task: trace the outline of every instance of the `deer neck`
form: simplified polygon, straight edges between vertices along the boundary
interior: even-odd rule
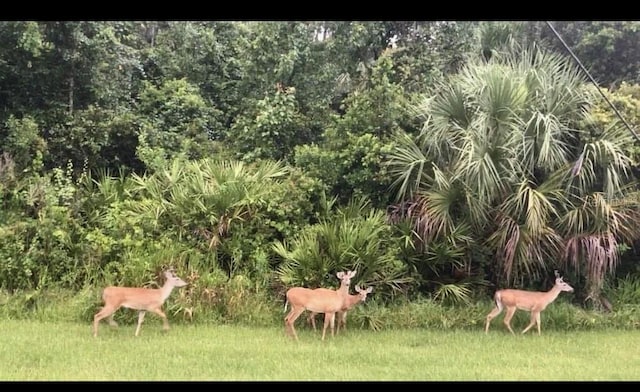
[[[359,294],[355,294],[357,295],[348,295],[345,301],[345,307],[350,307],[360,302],[361,300],[361,295]]]
[[[341,282],[341,284],[338,290],[337,291],[338,295],[343,296],[341,297],[349,298],[349,294],[348,293],[350,284],[345,282]]]
[[[163,302],[169,297],[174,287],[171,283],[167,282],[160,288],[161,293],[161,297]]]
[[[553,301],[557,298],[561,291],[561,290],[560,286],[556,285],[554,285],[547,293],[548,303],[549,303]]]

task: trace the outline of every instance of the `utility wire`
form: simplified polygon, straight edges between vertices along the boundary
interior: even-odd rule
[[[602,91],[597,83],[580,61],[577,57],[568,46],[551,24],[550,22],[546,21],[546,23],[562,44],[565,48],[596,87],[598,91],[620,119],[635,138],[640,142],[640,137],[631,127],[615,107],[609,100]]]

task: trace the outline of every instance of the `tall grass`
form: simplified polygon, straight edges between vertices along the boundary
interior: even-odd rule
[[[160,320],[148,317],[138,338],[134,337],[135,324],[112,328],[102,324],[98,338],[92,338],[90,323],[62,322],[46,322],[34,320],[0,320],[0,380],[37,380],[98,381],[104,380],[231,381],[298,381],[302,380],[317,381],[426,381],[585,380],[640,381],[637,331],[612,330],[594,331],[543,331],[541,337],[535,334],[511,335],[502,328],[496,328],[485,335],[481,326],[473,330],[417,328],[375,331],[352,328],[334,337],[328,336],[325,341],[320,341],[320,333],[299,327],[299,342],[287,337],[283,327],[253,327],[209,324],[191,325],[173,325],[171,330],[162,332]]]

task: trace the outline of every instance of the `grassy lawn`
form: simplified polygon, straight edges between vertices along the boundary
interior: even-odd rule
[[[427,381],[585,380],[640,381],[640,336],[637,331],[622,331],[546,332],[512,336],[496,325],[487,336],[483,331],[434,331],[423,329],[373,332],[354,329],[321,342],[319,331],[315,333],[301,325],[297,328],[300,340],[296,342],[284,335],[284,328],[259,328],[222,325],[176,325],[168,332],[162,332],[160,322],[148,317],[138,338],[134,337],[135,325],[122,325],[117,330],[101,323],[98,338],[93,338],[90,325],[74,323],[49,323],[21,320],[0,320],[0,380],[78,380],[143,381],[148,380],[245,381],[360,381],[364,380]]]

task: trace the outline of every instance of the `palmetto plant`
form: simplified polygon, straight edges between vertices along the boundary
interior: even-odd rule
[[[490,252],[492,263],[485,268],[495,273],[497,285],[529,284],[559,265],[572,266],[576,272],[584,274],[589,296],[597,296],[602,286],[604,275],[614,271],[618,258],[618,245],[638,238],[638,210],[629,171],[631,163],[622,147],[630,141],[630,135],[611,128],[594,137],[578,126],[585,118],[596,97],[570,59],[532,47],[523,49],[515,45],[494,54],[489,61],[479,58],[469,60],[466,67],[441,85],[415,109],[425,122],[420,134],[413,136],[399,133],[396,137],[399,147],[390,157],[389,170],[395,175],[399,201],[413,206],[404,210],[412,217],[416,231],[427,246],[426,252],[440,242],[448,242],[459,227],[469,227],[470,240],[460,243],[471,263],[470,246],[481,245]]]
[[[263,162],[251,165],[235,161],[217,161],[213,160],[185,161],[176,159],[164,168],[146,176],[133,175],[134,185],[131,190],[132,200],[128,205],[130,211],[143,217],[142,221],[156,230],[164,230],[170,227],[177,231],[178,239],[189,236],[205,240],[209,249],[216,248],[220,242],[227,234],[234,222],[248,219],[253,214],[257,213],[268,197],[272,184],[288,172],[280,162]]]
[[[276,271],[279,279],[286,287],[299,286],[311,288],[326,287],[336,287],[335,271],[348,270],[358,271],[352,285],[373,286],[377,295],[390,296],[406,291],[406,287],[414,283],[413,277],[406,274],[406,267],[397,256],[398,249],[391,235],[391,227],[386,221],[384,212],[371,207],[365,199],[353,199],[349,204],[327,214],[319,223],[307,227],[295,237],[287,241],[276,241],[272,249],[282,259]]]

